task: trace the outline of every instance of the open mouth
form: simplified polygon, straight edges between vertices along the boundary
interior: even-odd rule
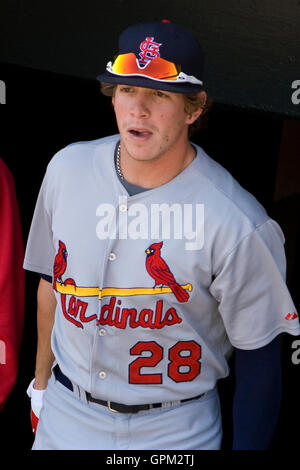
[[[149,138],[152,134],[153,133],[147,130],[141,129],[129,129],[129,134],[135,138],[144,139],[145,139]]]

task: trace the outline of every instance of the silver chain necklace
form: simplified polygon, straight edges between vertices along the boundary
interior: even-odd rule
[[[120,143],[117,150],[116,162],[116,166],[117,172],[120,178],[123,180],[124,178],[121,168],[120,163]]]

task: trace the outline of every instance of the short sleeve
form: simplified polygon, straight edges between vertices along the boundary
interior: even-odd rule
[[[298,314],[285,282],[286,262],[284,247],[284,236],[278,224],[273,220],[269,220],[244,237],[232,251],[226,255],[217,272],[209,290],[219,303],[219,311],[222,317],[227,334],[232,345],[241,349],[255,349],[266,345],[281,332],[286,332],[296,336],[300,334]]]
[[[36,204],[32,221],[27,242],[23,267],[27,270],[45,274],[51,276],[53,269],[53,261],[55,254],[55,250],[53,244],[52,231],[51,210],[50,203],[51,197],[48,185],[49,175],[47,171],[41,186]]]

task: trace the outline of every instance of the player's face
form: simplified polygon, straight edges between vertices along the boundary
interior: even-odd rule
[[[112,101],[121,138],[122,147],[133,159],[150,161],[171,153],[176,149],[177,152],[186,147],[188,140],[188,125],[192,123],[199,115],[201,111],[189,116],[184,109],[184,98],[182,94],[162,91],[126,85],[118,85]]]

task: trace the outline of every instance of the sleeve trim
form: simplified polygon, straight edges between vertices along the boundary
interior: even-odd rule
[[[52,276],[53,272],[52,268],[39,266],[31,264],[25,261],[23,265],[23,268],[26,270],[36,272],[40,274],[41,273],[45,274],[46,275]]]
[[[300,325],[298,324],[294,327],[288,327],[284,325],[280,326],[264,337],[255,341],[246,343],[233,340],[230,337],[230,341],[233,347],[235,347],[239,349],[243,349],[248,350],[257,349],[267,345],[277,336],[282,333],[287,333],[293,335],[291,336],[296,336],[300,335]]]

